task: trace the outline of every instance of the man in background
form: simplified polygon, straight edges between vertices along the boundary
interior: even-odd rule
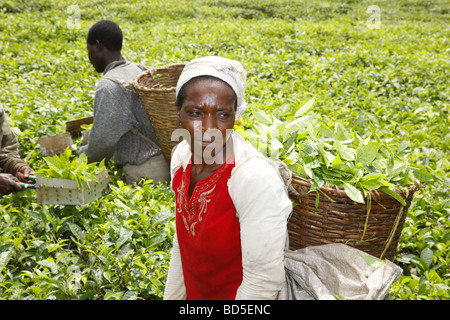
[[[144,177],[157,181],[170,181],[169,167],[158,144],[157,138],[151,123],[142,105],[138,95],[131,87],[131,83],[145,68],[126,60],[121,53],[123,37],[120,27],[112,21],[104,20],[98,22],[91,27],[87,36],[87,48],[90,61],[96,71],[103,74],[96,87],[94,106],[94,122],[89,135],[88,144],[80,149],[80,152],[85,152],[90,162],[113,159],[115,163],[121,167],[125,175],[125,181],[130,184],[137,182]]]
[[[6,113],[0,103],[0,195],[5,195],[14,192],[20,191],[22,189],[18,182],[33,183],[32,181],[28,181],[29,176],[34,174],[36,172],[23,161],[22,161],[18,151],[18,142],[17,138],[11,129],[8,122]]]

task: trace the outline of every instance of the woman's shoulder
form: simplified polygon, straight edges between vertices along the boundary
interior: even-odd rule
[[[272,160],[266,157],[257,150],[247,141],[237,133],[234,131],[233,137],[233,141],[236,145],[235,152],[235,161],[236,171],[245,176],[255,177],[270,176],[279,176],[275,165]]]
[[[270,162],[270,160],[259,157],[254,157],[252,158],[246,159],[246,161],[240,164],[232,175],[233,180],[238,181],[237,183],[257,186],[262,183],[281,183],[282,181],[278,172],[273,163]]]
[[[171,176],[173,177],[176,171],[182,167],[184,168],[189,164],[191,152],[190,147],[186,140],[182,140],[181,142],[176,145],[172,151],[170,166]]]

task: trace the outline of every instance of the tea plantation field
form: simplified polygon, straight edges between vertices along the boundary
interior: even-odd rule
[[[21,156],[36,170],[45,166],[38,142],[39,138],[64,132],[67,121],[92,115],[95,85],[101,75],[95,72],[88,60],[85,39],[89,27],[98,20],[109,19],[119,23],[124,33],[123,55],[129,60],[156,67],[186,61],[203,55],[220,55],[240,61],[248,71],[247,98],[251,110],[263,110],[280,118],[293,114],[303,104],[315,97],[314,107],[308,111],[332,126],[337,122],[365,136],[373,125],[384,140],[420,169],[419,178],[425,186],[417,192],[407,216],[394,262],[403,268],[403,275],[390,289],[391,298],[398,300],[446,300],[450,298],[449,102],[450,38],[450,4],[446,1],[409,0],[387,1],[211,0],[100,1],[0,0],[0,100],[19,139]],[[114,178],[117,168],[111,163],[108,168],[112,177],[109,194],[84,206],[39,205],[36,201],[36,190],[27,190],[0,198],[0,299],[12,300],[74,299],[162,299],[174,230],[174,199],[169,184],[146,181],[141,186],[129,186]],[[249,111],[243,118],[243,128],[251,129],[255,120]]]

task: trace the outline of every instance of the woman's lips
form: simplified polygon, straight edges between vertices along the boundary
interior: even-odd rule
[[[200,144],[204,146],[210,145],[210,144],[214,143],[214,140],[194,140],[194,144],[200,145]]]
[[[202,143],[204,145],[208,145],[215,142],[213,141],[215,140],[203,140]]]

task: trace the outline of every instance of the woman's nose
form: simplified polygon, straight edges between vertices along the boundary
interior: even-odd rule
[[[203,132],[214,129],[217,129],[217,125],[215,117],[212,115],[205,115],[202,122],[202,126]]]

